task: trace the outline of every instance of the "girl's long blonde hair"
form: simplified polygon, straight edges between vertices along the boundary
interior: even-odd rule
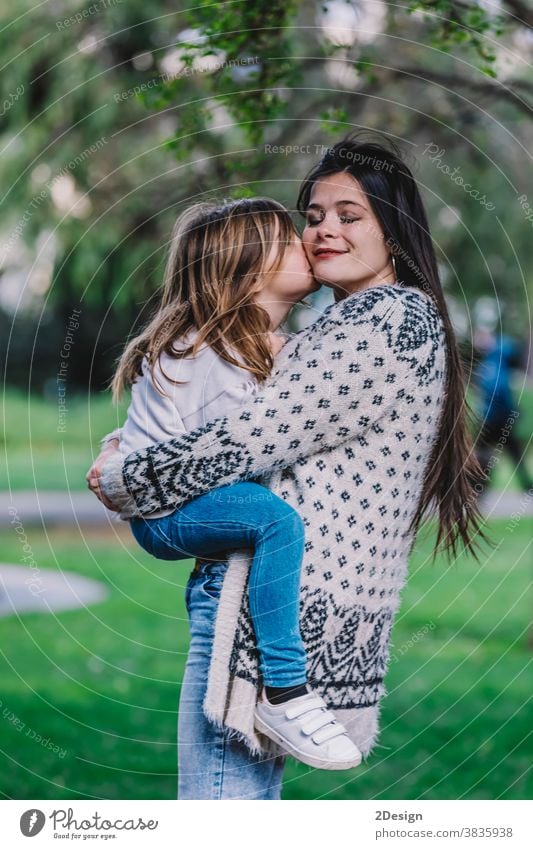
[[[292,243],[297,233],[287,210],[278,202],[269,198],[254,198],[231,201],[223,204],[198,203],[187,209],[177,220],[172,236],[161,301],[156,313],[145,329],[128,343],[118,362],[111,384],[113,400],[119,400],[124,389],[134,383],[140,374],[143,360],[147,358],[152,378],[157,387],[154,369],[162,352],[176,359],[193,356],[203,344],[207,344],[226,361],[245,368],[260,381],[267,378],[273,366],[273,359],[268,339],[270,321],[268,313],[254,301],[254,296],[262,288],[265,271],[274,272],[279,269],[287,246]],[[180,351],[174,345],[191,331],[198,331],[193,344],[185,344]],[[273,244],[279,247],[274,263],[268,263]]]

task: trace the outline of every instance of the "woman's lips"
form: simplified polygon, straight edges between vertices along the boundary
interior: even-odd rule
[[[336,256],[343,255],[347,251],[338,251],[331,249],[319,249],[314,252],[315,258],[320,259],[327,259],[332,258]]]

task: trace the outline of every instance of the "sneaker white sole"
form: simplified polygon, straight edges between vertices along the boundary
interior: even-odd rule
[[[362,760],[361,754],[356,758],[344,762],[324,760],[301,751],[280,735],[277,731],[266,724],[262,718],[255,714],[255,728],[277,744],[288,754],[309,766],[321,769],[330,770],[342,770],[349,769],[359,766]]]

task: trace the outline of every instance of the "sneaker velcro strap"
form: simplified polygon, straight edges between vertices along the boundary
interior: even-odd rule
[[[325,710],[319,712],[318,715],[309,718],[308,722],[302,722],[301,729],[305,735],[310,736],[326,725],[336,722],[335,717],[330,711]]]
[[[300,704],[294,705],[286,709],[285,713],[286,719],[293,719],[303,715],[313,710],[326,708],[325,703],[321,697],[317,696],[313,698],[302,702]]]
[[[335,722],[319,730],[312,738],[317,745],[339,736],[346,734],[346,729],[340,722]]]

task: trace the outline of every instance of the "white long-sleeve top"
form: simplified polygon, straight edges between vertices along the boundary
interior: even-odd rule
[[[203,345],[194,357],[176,359],[163,352],[153,371],[158,386],[164,393],[159,392],[154,383],[146,358],[142,362],[142,374],[132,386],[131,400],[123,427],[106,436],[105,441],[113,437],[120,438],[120,451],[123,458],[131,453],[188,433],[229,412],[250,402],[258,391],[258,382],[248,370],[231,364],[225,360],[207,345]],[[192,343],[196,334],[191,332],[185,339],[174,343],[174,347],[179,350]],[[150,514],[150,518],[162,517],[173,512],[172,508],[157,511]],[[181,381],[177,385],[172,380]]]

